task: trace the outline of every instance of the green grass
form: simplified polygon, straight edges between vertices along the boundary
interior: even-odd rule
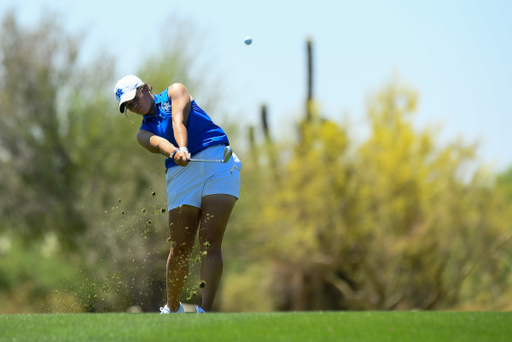
[[[418,342],[423,341],[512,341],[512,313],[484,312],[295,312],[293,313],[224,313],[172,315],[147,314],[48,314],[26,315],[0,315],[0,341],[129,341],[240,341],[244,342],[253,341],[404,341]]]

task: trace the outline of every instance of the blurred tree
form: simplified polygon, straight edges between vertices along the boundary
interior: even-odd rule
[[[512,202],[512,168],[510,168],[498,174],[496,180],[497,186],[501,188],[504,192],[508,199],[508,200]]]
[[[370,137],[358,146],[349,140],[349,128],[320,118],[317,108],[301,124],[301,140],[289,151],[279,149],[284,161],[279,180],[269,176],[265,162],[246,168],[243,187],[251,194],[252,205],[244,205],[244,213],[250,222],[245,222],[249,232],[242,247],[244,255],[262,266],[256,270],[239,267],[224,290],[225,298],[232,294],[241,301],[238,305],[243,308],[255,302],[247,292],[247,305],[240,293],[244,291],[238,284],[251,284],[272,301],[277,310],[375,309],[449,309],[477,303],[487,309],[503,309],[510,298],[511,213],[510,206],[482,166],[469,173],[477,162],[474,158],[475,146],[468,146],[459,141],[444,147],[437,146],[435,130],[427,129],[419,132],[413,129],[412,117],[417,101],[416,92],[393,81],[369,101]],[[251,181],[263,172],[266,176],[263,183]],[[225,308],[236,309],[235,305],[226,299]],[[268,309],[268,304],[261,304],[260,309]],[[263,277],[261,269],[269,270]]]
[[[0,112],[2,123],[0,127],[0,206],[0,239],[7,241],[23,241],[27,253],[35,254],[55,237],[57,242],[51,245],[53,255],[79,272],[80,279],[70,279],[69,287],[81,302],[78,306],[90,311],[121,311],[132,305],[141,305],[147,311],[155,311],[165,298],[165,262],[169,250],[163,157],[150,154],[137,143],[135,136],[138,130],[140,119],[131,114],[129,120],[119,113],[113,94],[114,80],[114,59],[103,53],[86,64],[79,64],[81,38],[68,35],[60,25],[56,15],[49,14],[34,28],[20,27],[13,12],[4,15],[0,35]],[[187,45],[177,26],[171,25],[162,40],[168,48],[144,63],[138,76],[154,85],[156,93],[175,82],[184,83],[190,90],[204,95],[207,110],[216,103],[216,98],[189,75],[189,67],[194,61],[194,55],[185,55]],[[47,290],[52,286],[46,282],[44,288],[36,287],[32,289],[40,298],[29,311],[48,311],[37,303],[49,303]],[[9,293],[28,280],[23,276],[16,280],[0,281],[0,290],[8,299]],[[0,258],[7,258],[14,252],[9,247],[0,250]],[[30,270],[21,270],[15,274],[26,275]]]
[[[129,168],[119,168],[130,154],[130,144],[125,141],[127,129],[115,129],[120,116],[105,115],[106,110],[114,114],[116,106],[109,93],[105,94],[104,89],[111,89],[113,60],[105,56],[87,66],[81,66],[78,62],[81,38],[67,35],[60,25],[55,14],[49,14],[35,27],[31,29],[20,27],[13,12],[6,14],[2,22],[0,49],[1,60],[0,109],[2,124],[0,128],[0,168],[2,175],[0,182],[1,197],[0,202],[0,214],[2,218],[2,236],[12,237],[16,241],[22,240],[28,253],[37,253],[38,246],[43,245],[48,238],[57,237],[58,243],[52,245],[52,252],[66,258],[67,264],[79,269],[85,267],[95,253],[91,253],[108,234],[99,222],[107,204],[111,204],[120,191],[135,188],[119,183],[130,177]],[[85,292],[81,295],[85,306],[92,308]],[[143,175],[135,175],[135,184],[144,182]],[[44,291],[33,289],[41,296],[45,295]],[[35,310],[46,310],[35,304]],[[91,279],[84,270],[84,278]],[[9,283],[14,290],[18,286]]]
[[[68,106],[63,100],[62,95],[65,90],[69,89],[78,73],[77,60],[78,47],[77,40],[62,34],[53,16],[45,18],[38,29],[31,32],[18,27],[13,13],[9,13],[3,18],[0,42],[0,53],[2,57],[0,92],[0,112],[2,116],[2,124],[0,128],[0,147],[2,151],[0,162],[2,177],[0,181],[0,191],[10,196],[2,196],[0,211],[3,218],[3,225],[11,228],[28,239],[40,239],[43,233],[51,231],[59,235],[60,239],[71,247],[78,243],[76,237],[86,229],[84,217],[77,206],[77,185],[74,180],[78,165],[73,159],[68,143],[72,138],[63,117]]]
[[[443,148],[436,145],[435,130],[414,131],[411,118],[417,103],[415,91],[392,83],[369,101],[370,137],[360,145],[349,139],[350,126],[321,119],[313,101],[308,101],[308,119],[300,123],[300,141],[294,144],[266,139],[261,145],[251,144],[247,151],[236,150],[243,162],[241,198],[230,222],[224,246],[227,265],[220,302],[223,310],[396,309],[473,308],[502,309],[512,297],[510,203],[501,188],[508,188],[510,176],[500,175],[497,185],[474,158],[475,147],[457,141]],[[129,120],[117,113],[117,104],[112,95],[114,60],[105,54],[84,66],[79,63],[81,38],[67,35],[54,15],[48,15],[35,29],[20,28],[13,12],[3,17],[0,35],[0,194],[0,300],[13,310],[23,306],[23,312],[62,310],[121,311],[134,304],[153,312],[165,297],[165,261],[170,246],[165,242],[168,235],[163,158],[146,152],[135,140],[139,119],[131,114]],[[216,122],[221,122],[215,111],[220,87],[206,87],[203,79],[190,77],[197,52],[190,50],[190,36],[174,26],[166,28],[160,53],[149,56],[138,74],[159,92],[175,81],[184,84]],[[197,290],[192,282],[183,299],[191,299]],[[54,289],[62,292],[62,297],[50,292]]]

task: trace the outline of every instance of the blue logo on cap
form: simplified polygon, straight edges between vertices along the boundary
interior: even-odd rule
[[[116,91],[115,95],[118,101],[120,100],[120,98],[124,93],[124,91],[120,88],[119,87]]]

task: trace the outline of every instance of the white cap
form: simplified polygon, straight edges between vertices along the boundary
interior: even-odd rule
[[[129,75],[124,77],[118,81],[115,87],[115,96],[119,102],[119,106],[118,108],[120,113],[124,113],[125,109],[125,102],[132,100],[135,97],[137,88],[144,84],[137,76]]]

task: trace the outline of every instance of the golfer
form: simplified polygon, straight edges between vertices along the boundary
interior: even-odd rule
[[[223,270],[223,263],[221,247],[225,230],[233,208],[239,196],[241,162],[235,154],[226,163],[190,162],[191,157],[209,160],[222,160],[225,147],[229,145],[228,137],[197,104],[184,85],[177,83],[173,84],[160,94],[152,94],[152,85],[142,82],[137,76],[129,75],[119,80],[115,87],[115,95],[119,103],[119,111],[124,114],[126,109],[142,116],[142,124],[137,134],[137,141],[150,152],[165,155],[167,197],[171,245],[167,265],[167,304],[159,310],[164,314],[186,312],[179,301],[188,275],[190,255],[198,232],[201,251],[201,279],[204,285],[201,306],[196,306],[196,312],[201,313],[211,311]]]

